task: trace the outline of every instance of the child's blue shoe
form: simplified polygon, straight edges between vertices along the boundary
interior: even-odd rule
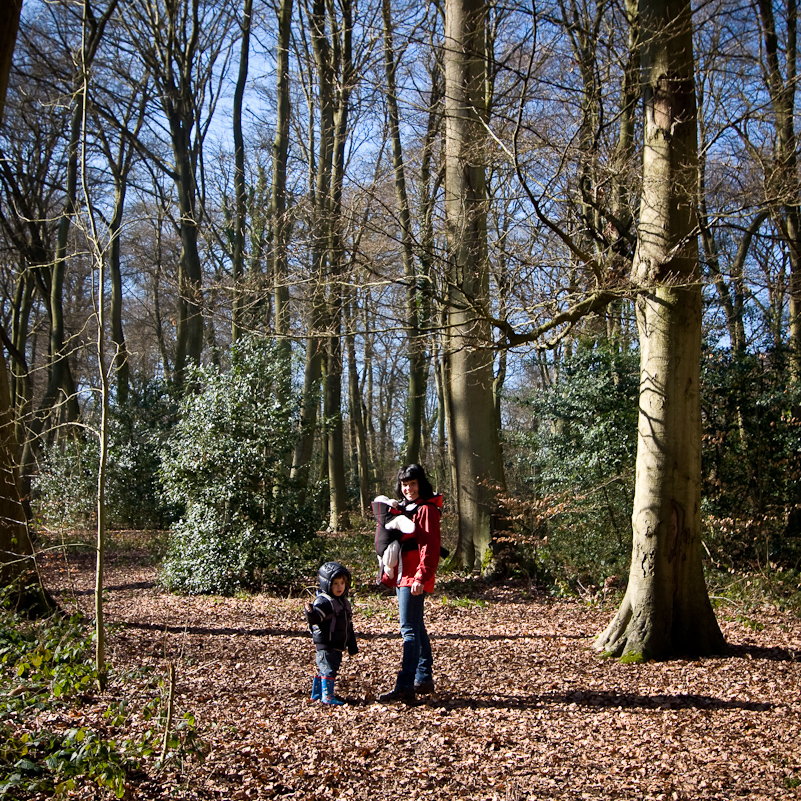
[[[334,677],[321,677],[322,693],[322,703],[329,705],[342,705],[345,703],[334,696],[334,687],[335,681]]]
[[[310,696],[311,700],[321,700],[322,696],[322,685],[321,678],[319,675],[314,677],[313,682],[312,691]]]

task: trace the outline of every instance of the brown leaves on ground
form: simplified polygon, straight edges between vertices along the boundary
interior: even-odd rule
[[[375,696],[393,686],[401,651],[395,600],[363,590],[353,598],[360,653],[344,660],[336,688],[349,704],[331,708],[309,700],[315,657],[301,611],[303,598],[243,597],[238,598],[176,597],[155,586],[155,567],[108,566],[106,619],[111,627],[110,656],[116,677],[102,702],[74,712],[89,721],[121,696],[143,707],[154,684],[136,678],[147,665],[166,678],[170,661],[176,665],[176,722],[184,712],[194,713],[206,756],[173,761],[158,772],[154,763],[130,780],[131,799],[408,799],[672,799],[801,798],[801,620],[766,607],[744,623],[720,615],[721,626],[734,651],[732,657],[635,665],[599,659],[590,646],[615,611],[491,590],[480,600],[456,601],[439,593],[427,600],[427,621],[435,656],[436,695],[412,707],[375,704]],[[76,604],[91,616],[93,577],[89,563],[68,573],[46,568],[46,582],[66,608]],[[72,797],[101,797],[102,793],[86,786]]]

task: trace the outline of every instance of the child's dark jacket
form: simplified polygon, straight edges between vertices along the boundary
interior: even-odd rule
[[[317,649],[333,649],[341,651],[347,650],[351,654],[358,653],[358,648],[352,618],[352,608],[347,596],[351,581],[351,575],[345,567],[336,562],[328,562],[321,567],[318,573],[318,580],[320,589],[311,606],[311,611],[305,614]],[[339,597],[334,596],[331,590],[333,580],[340,576],[346,576],[346,591]]]

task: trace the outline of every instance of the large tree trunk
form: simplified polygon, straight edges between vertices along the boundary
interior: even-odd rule
[[[459,522],[458,550],[464,567],[491,569],[492,516],[495,511],[497,492],[504,482],[493,394],[493,355],[489,344],[491,337],[483,313],[489,302],[489,281],[485,200],[485,130],[481,120],[485,114],[484,81],[484,26],[486,9],[482,0],[447,0],[445,7],[445,85],[446,163],[445,204],[449,259],[449,298],[447,351],[448,401],[450,416],[450,452],[453,465]]]
[[[28,531],[26,514],[21,500],[17,481],[16,462],[18,447],[15,431],[14,411],[11,402],[5,356],[0,347],[0,587],[12,587],[16,605],[36,614],[47,614],[53,611],[55,604],[41,585],[33,557],[33,550]],[[0,114],[1,125],[5,98],[21,8],[21,0],[4,4],[0,18]]]
[[[336,9],[321,0],[314,0],[309,16],[312,45],[317,72],[319,108],[317,172],[311,194],[313,240],[312,245],[313,270],[317,280],[312,295],[312,335],[308,341],[304,391],[313,392],[318,380],[319,368],[316,354],[325,359],[324,402],[324,424],[325,458],[323,473],[328,475],[330,499],[330,527],[335,530],[347,525],[347,487],[341,401],[342,352],[341,343],[343,304],[342,296],[344,257],[341,216],[346,144],[349,121],[349,100],[354,73],[352,61],[352,9],[349,0],[340,3],[341,19],[336,18]],[[309,394],[304,402],[303,424],[293,463],[293,475],[301,479],[308,475],[308,459],[311,455],[316,411]]]
[[[330,59],[330,45],[325,33],[325,0],[313,0],[312,9],[308,12],[313,52],[317,69],[319,113],[318,127],[314,123],[313,101],[309,99],[309,152],[314,152],[314,134],[318,130],[316,173],[310,172],[309,192],[312,271],[315,280],[312,290],[310,319],[308,324],[309,334],[306,343],[303,395],[299,434],[294,453],[291,476],[300,486],[304,495],[310,477],[310,463],[313,453],[319,403],[319,391],[326,351],[326,341],[321,333],[327,328],[325,301],[325,282],[327,277],[331,219],[328,212],[331,187],[331,176],[334,147],[334,99],[333,77]],[[327,454],[322,466],[327,475]]]
[[[701,458],[700,367],[702,299],[699,273],[695,205],[698,167],[690,0],[643,0],[640,6],[643,36],[644,138],[643,186],[638,243],[632,280],[638,285],[637,316],[641,354],[641,369],[635,499],[632,519],[634,539],[628,589],[617,615],[595,643],[597,650],[631,661],[686,655],[721,653],[727,648],[709,601],[702,568],[700,517]]]
[[[341,76],[337,84],[334,126],[331,196],[327,205],[330,210],[330,224],[329,263],[331,267],[331,283],[329,289],[328,317],[329,321],[328,358],[326,374],[326,424],[328,431],[328,473],[330,496],[330,521],[332,530],[349,528],[347,480],[345,468],[345,449],[342,419],[342,382],[343,364],[342,351],[343,279],[345,260],[342,213],[342,196],[345,171],[346,145],[349,132],[349,116],[350,94],[355,73],[352,61],[352,0],[342,0],[339,4],[342,16],[339,21],[329,9],[332,37],[332,73]]]
[[[16,460],[17,445],[14,429],[13,411],[10,402],[7,369],[4,354],[0,347],[0,587],[11,589],[10,597],[15,607],[35,616],[46,615],[56,610],[56,605],[42,585],[36,566],[33,548],[29,535],[25,510],[20,495],[17,481]]]
[[[200,2],[181,3],[170,0],[153,0],[147,3],[134,4],[127,8],[123,20],[131,35],[139,44],[137,55],[148,70],[169,131],[173,163],[158,162],[160,167],[173,182],[179,211],[177,223],[181,244],[178,272],[178,302],[173,380],[177,386],[182,386],[189,363],[199,363],[203,347],[203,270],[199,248],[199,229],[204,213],[203,193],[205,184],[200,169],[201,152],[220,90],[215,84],[222,74],[215,64],[228,42],[228,33],[234,17],[233,4]]]
[[[0,125],[2,122],[9,76],[17,35],[22,4],[22,0],[5,0],[0,7]]]
[[[121,243],[120,239],[126,189],[127,174],[123,174],[116,187],[114,210],[109,223],[111,242],[109,257],[109,269],[111,288],[111,301],[110,312],[111,338],[115,348],[113,359],[116,373],[116,402],[121,405],[127,402],[129,391],[130,367],[122,319],[123,301],[122,292]]]

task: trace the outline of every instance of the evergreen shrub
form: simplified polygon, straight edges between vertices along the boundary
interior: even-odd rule
[[[109,411],[109,435],[106,480],[106,511],[108,528],[162,529],[175,519],[176,510],[167,503],[159,480],[160,452],[177,415],[177,404],[169,387],[162,381],[152,381],[139,390],[132,389],[129,399],[124,405],[112,404]],[[87,424],[80,434],[59,438],[44,449],[34,483],[33,505],[41,522],[50,527],[79,528],[95,525],[97,505],[97,483],[99,462],[98,413],[88,408],[85,412]]]
[[[294,397],[288,405],[279,399],[288,394],[289,367],[270,343],[248,338],[233,345],[231,370],[223,371],[213,367],[195,369],[189,376],[190,389],[181,403],[180,418],[162,454],[161,474],[168,500],[185,505],[181,519],[173,525],[171,540],[161,576],[169,589],[193,594],[208,593],[230,594],[239,590],[289,586],[303,574],[320,521],[290,481],[289,468],[296,438],[299,404]]]
[[[787,381],[786,354],[776,351],[757,354],[737,354],[727,350],[709,349],[704,354],[702,377],[703,443],[703,477],[702,500],[705,545],[714,564],[724,568],[753,569],[778,565],[797,570],[801,567],[801,387]]]
[[[624,582],[628,572],[632,537],[631,524],[637,437],[638,353],[603,346],[584,347],[560,367],[557,380],[550,387],[519,396],[516,400],[535,423],[527,433],[521,426],[506,436],[515,462],[509,466],[509,474],[516,478],[514,507],[518,565],[535,574],[555,592],[573,592],[592,586],[599,587],[614,576]]]
[[[85,438],[77,435],[59,440],[44,449],[39,460],[38,473],[34,476],[32,494],[32,507],[37,518],[43,526],[56,528],[80,528],[91,524],[96,519],[97,491],[97,477],[99,452],[97,439],[93,437]]]
[[[170,525],[177,517],[179,507],[168,501],[162,488],[160,478],[161,451],[177,420],[178,406],[174,390],[163,380],[148,381],[141,389],[132,389],[126,403],[111,406],[109,422],[109,447],[107,469],[106,500],[109,525],[116,528],[145,529],[161,529]]]

